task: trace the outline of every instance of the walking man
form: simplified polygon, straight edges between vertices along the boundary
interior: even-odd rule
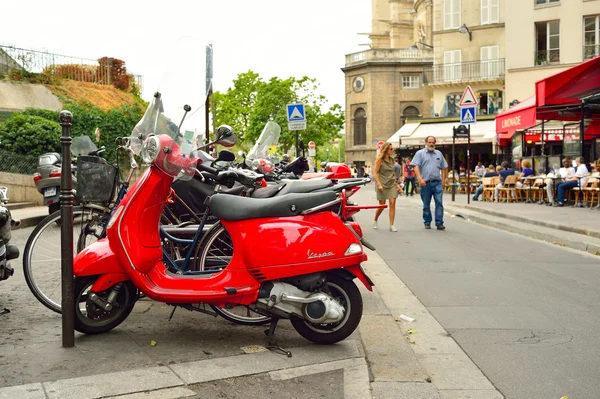
[[[438,230],[445,230],[443,219],[444,212],[443,207],[443,196],[444,186],[446,179],[448,165],[443,155],[440,151],[435,149],[436,139],[432,136],[427,136],[425,148],[417,151],[411,163],[414,167],[414,171],[420,186],[420,194],[423,204],[423,216],[425,229],[431,229],[432,216],[430,207],[432,195],[435,203],[435,224]]]

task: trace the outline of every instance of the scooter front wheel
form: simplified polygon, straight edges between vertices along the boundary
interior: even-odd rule
[[[343,340],[353,333],[362,318],[363,306],[362,298],[360,292],[352,280],[348,280],[333,274],[328,274],[326,286],[320,290],[329,295],[337,301],[345,310],[342,320],[336,323],[324,324],[315,324],[297,317],[292,317],[290,320],[293,326],[300,335],[308,340],[318,344],[333,344]]]
[[[75,313],[75,319],[74,323],[75,329],[79,332],[87,334],[98,334],[106,332],[116,327],[124,321],[132,311],[137,299],[137,288],[129,281],[120,283],[103,292],[95,293],[97,299],[93,300],[90,289],[96,280],[98,276],[87,276],[74,279]],[[98,304],[107,303],[107,299],[110,295],[116,293],[116,299],[111,304],[111,309],[107,310]]]

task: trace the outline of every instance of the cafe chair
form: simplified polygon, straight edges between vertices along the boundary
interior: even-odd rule
[[[520,199],[520,190],[516,190],[516,183],[518,178],[516,175],[512,175],[506,177],[504,182],[502,186],[499,191],[499,197],[498,199],[500,203],[503,195],[506,195],[506,202],[511,202],[512,199],[517,203]],[[515,198],[512,197],[512,193],[515,193]]]

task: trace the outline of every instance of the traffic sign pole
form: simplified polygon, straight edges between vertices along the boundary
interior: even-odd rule
[[[468,125],[468,129],[469,133],[468,137],[467,158],[467,201],[469,205],[470,203],[470,195],[471,191],[470,189],[471,185],[470,178],[471,177],[470,168],[470,125]]]
[[[455,170],[455,147],[456,129],[457,128],[453,127],[453,132],[452,153],[452,176],[453,174],[452,183],[452,202],[455,202],[456,181]]]

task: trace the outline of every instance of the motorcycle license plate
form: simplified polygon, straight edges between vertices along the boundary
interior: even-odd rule
[[[48,187],[50,188],[46,188],[44,192],[44,197],[51,197],[56,195],[56,187]]]

